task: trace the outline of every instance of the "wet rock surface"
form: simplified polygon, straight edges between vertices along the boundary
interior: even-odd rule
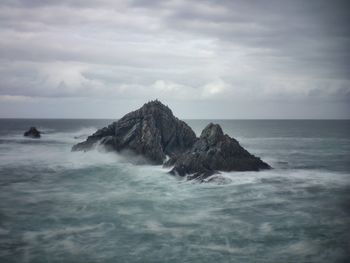
[[[196,140],[196,135],[188,125],[174,116],[171,110],[160,102],[156,100],[147,103],[137,110],[127,114],[119,120],[89,136],[86,141],[75,145],[72,149],[74,151],[84,151],[89,150],[97,144],[103,145],[106,150],[119,152],[127,150],[144,157],[152,163],[157,164],[162,164],[168,155],[169,156],[182,153],[191,148]]]
[[[30,127],[30,129],[24,133],[25,138],[26,137],[33,138],[40,138],[41,136],[40,130],[39,132],[36,128],[37,127]]]
[[[190,150],[180,155],[174,156],[164,165],[167,166],[174,166],[170,173],[182,176],[188,175],[188,179],[194,179],[203,180],[221,171],[258,171],[262,169],[267,169],[271,168],[268,164],[264,162],[259,158],[251,154],[246,150],[234,139],[223,133],[221,127],[217,124],[210,123],[202,132],[200,137],[194,144]]]
[[[144,157],[148,162],[155,164],[164,164],[165,167],[173,167],[170,173],[176,175],[183,176],[187,175],[187,179],[196,179],[202,181],[210,181],[209,177],[222,171],[257,171],[263,169],[269,169],[270,166],[244,149],[236,140],[223,133],[221,127],[217,124],[210,123],[202,132],[198,139],[190,127],[184,122],[175,117],[170,109],[157,100],[146,103],[139,109],[127,114],[118,121],[113,123],[106,127],[99,130],[92,135],[88,137],[86,141],[74,145],[72,151],[86,151],[91,149],[98,145],[102,145],[107,151],[111,151],[131,153]],[[167,156],[170,158],[164,163]]]

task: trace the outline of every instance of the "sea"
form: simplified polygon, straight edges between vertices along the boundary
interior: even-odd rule
[[[228,262],[350,262],[350,120],[185,120],[198,135],[209,122],[220,123],[225,133],[237,139],[242,146],[271,165],[274,169],[257,172],[222,172],[224,180],[207,183],[200,183],[168,174],[169,169],[156,166],[138,164],[116,153],[107,153],[98,148],[89,152],[71,152],[71,147],[114,120],[74,119],[0,119],[0,263],[23,262],[62,262],[83,263],[96,262],[181,262],[215,263]],[[23,138],[23,132],[33,125],[43,132],[41,139]]]

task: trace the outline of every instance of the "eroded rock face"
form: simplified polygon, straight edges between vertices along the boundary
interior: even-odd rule
[[[41,136],[40,132],[35,128],[37,127],[30,127],[30,129],[24,133],[25,138],[26,137],[35,138],[40,138]]]
[[[162,164],[166,157],[166,155],[171,156],[183,153],[191,147],[197,139],[195,134],[187,124],[174,116],[171,110],[160,102],[156,100],[147,103],[137,110],[127,114],[119,120],[89,136],[86,141],[74,145],[72,151],[86,151],[91,149],[98,143],[104,146],[106,150],[119,152],[127,150],[144,157],[154,164]]]
[[[226,183],[226,179],[219,176],[209,177],[221,171],[257,171],[261,169],[269,169],[270,166],[244,149],[236,140],[223,133],[222,129],[219,125],[210,123],[202,132],[200,138],[196,138],[195,134],[189,126],[184,122],[176,118],[168,107],[156,100],[145,104],[139,109],[127,114],[118,121],[113,123],[106,127],[99,130],[92,135],[88,137],[86,141],[74,145],[72,151],[86,151],[92,149],[95,145],[100,144],[108,151],[127,152],[131,152],[146,158],[150,162],[156,164],[162,164],[168,155],[171,158],[163,165],[169,167],[173,167],[170,173],[182,176],[188,175],[187,179],[196,179],[203,182],[217,181]]]
[[[164,166],[174,166],[170,173],[182,176],[189,175],[188,179],[196,179],[203,180],[214,174],[218,171],[257,171],[263,169],[268,169],[271,167],[259,158],[252,155],[247,151],[234,139],[223,133],[221,127],[217,124],[210,123],[202,132],[200,137],[189,151],[179,155],[174,155]]]

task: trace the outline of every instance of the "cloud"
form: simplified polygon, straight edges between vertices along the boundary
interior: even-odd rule
[[[347,1],[310,0],[282,1],[205,0],[201,1],[187,0],[141,0],[119,1],[106,0],[100,1],[87,0],[83,1],[64,0],[60,1],[30,0],[5,0],[0,2],[0,96],[6,100],[13,98],[83,98],[87,101],[98,98],[108,100],[146,100],[157,97],[163,100],[196,104],[208,101],[219,104],[229,101],[255,101],[256,105],[276,101],[322,101],[334,102],[333,107],[337,107],[336,101],[345,101],[349,99],[350,89],[350,30],[348,26],[350,22],[349,5]]]

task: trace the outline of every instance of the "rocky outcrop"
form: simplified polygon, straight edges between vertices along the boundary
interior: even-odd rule
[[[119,152],[124,151],[130,151],[136,154],[144,157],[152,163],[157,164],[162,164],[167,156],[171,156],[180,154],[191,148],[196,140],[196,135],[188,125],[174,116],[171,110],[160,102],[156,100],[147,103],[137,110],[127,114],[119,120],[89,136],[86,141],[77,144],[71,149],[74,151],[85,151],[89,150],[98,144],[103,146],[106,150]]]
[[[36,127],[30,127],[30,129],[24,133],[25,138],[26,137],[35,138],[40,138],[41,136],[40,131],[37,130]]]
[[[257,171],[261,169],[269,169],[270,166],[244,149],[236,140],[223,133],[221,127],[217,124],[210,123],[202,132],[200,137],[196,139],[196,135],[188,125],[174,116],[171,110],[160,102],[156,100],[146,103],[139,109],[127,114],[118,121],[113,123],[106,127],[99,130],[87,138],[87,140],[73,146],[72,151],[86,151],[91,149],[100,144],[106,151],[129,152],[144,157],[150,162],[154,164],[163,164],[167,167],[173,167],[170,173],[182,176],[188,175],[187,179],[195,179],[206,182],[211,181],[225,182],[220,176],[209,177],[220,171]],[[164,163],[167,156],[170,157],[168,161]]]
[[[246,150],[234,139],[223,133],[221,127],[217,124],[210,123],[202,132],[200,138],[196,141],[191,149],[182,154],[174,156],[164,165],[167,166],[174,166],[170,173],[182,176],[187,175],[189,179],[196,179],[203,180],[214,174],[218,171],[257,171],[263,169],[269,169],[270,166],[257,157],[251,154]]]

